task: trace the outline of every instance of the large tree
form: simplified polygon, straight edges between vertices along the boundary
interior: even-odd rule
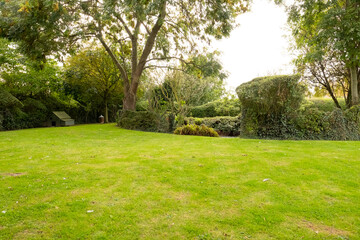
[[[158,67],[167,67],[163,64],[159,65],[158,61],[177,59],[181,61],[188,53],[196,53],[204,43],[209,43],[213,37],[218,38],[229,35],[236,24],[235,19],[238,15],[248,10],[248,0],[233,0],[229,1],[219,0],[142,0],[64,1],[42,0],[19,0],[15,2],[2,0],[0,12],[4,19],[0,21],[1,35],[19,40],[25,45],[24,49],[30,50],[29,46],[37,46],[40,38],[42,43],[46,41],[46,33],[55,40],[50,41],[53,47],[43,47],[45,53],[58,50],[65,42],[56,40],[65,39],[69,43],[73,43],[75,39],[83,39],[96,38],[103,46],[122,75],[124,90],[123,109],[128,110],[135,110],[136,93],[140,83],[140,78],[145,68]],[[18,32],[18,26],[25,26],[27,19],[33,20],[36,24],[28,27],[35,30],[37,34],[33,34],[33,38],[29,39]],[[131,63],[128,67],[126,56],[131,55]],[[38,15],[42,21],[35,21]]]
[[[359,104],[359,94],[360,90],[359,86],[360,54],[359,50],[360,44],[360,4],[358,0],[296,0],[289,8],[289,22],[296,41],[296,47],[305,53],[299,56],[305,61],[304,64],[317,64],[322,62],[326,62],[329,56],[337,61],[337,66],[343,64],[347,69],[348,78],[350,79],[350,87],[351,105]],[[325,65],[319,67],[314,77],[321,75]],[[328,72],[331,72],[331,69],[324,69]],[[339,71],[338,75],[342,75]]]
[[[82,96],[77,96],[77,100],[80,101],[84,98],[84,94],[87,104],[95,103],[97,98],[100,98],[103,106],[103,113],[105,117],[105,122],[109,123],[109,114],[108,105],[117,95],[121,95],[122,89],[121,78],[120,73],[113,63],[111,59],[103,49],[85,49],[70,58],[67,62],[65,74],[66,78],[66,83],[70,85],[73,88],[78,89]]]

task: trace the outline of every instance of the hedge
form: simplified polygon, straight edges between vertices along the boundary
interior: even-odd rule
[[[216,101],[207,103],[203,105],[192,107],[190,111],[190,115],[193,117],[202,118],[206,117],[227,116],[236,116],[240,113],[241,109],[240,102],[238,99],[223,99]]]
[[[138,130],[154,132],[169,132],[169,123],[166,118],[165,118],[161,116],[156,113],[148,111],[119,111],[117,121],[117,125],[122,128],[133,130]]]
[[[282,138],[287,135],[293,131],[287,126],[290,119],[290,115],[299,108],[304,99],[305,87],[299,84],[300,75],[282,75],[280,76],[273,76],[257,78],[241,85],[236,89],[242,108],[241,130],[241,134],[246,136],[278,138]]]

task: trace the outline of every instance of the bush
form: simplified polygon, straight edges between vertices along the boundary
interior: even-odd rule
[[[359,129],[360,129],[360,105],[356,105],[345,111],[345,115],[348,121],[352,123]]]
[[[142,101],[137,101],[136,104],[136,111],[146,111],[150,108],[149,107],[148,101],[144,100]]]
[[[174,132],[174,134],[183,135],[189,135],[204,136],[215,137],[219,137],[218,133],[215,130],[204,125],[198,126],[200,125],[189,124],[191,125],[185,125],[181,127],[178,127]]]
[[[321,110],[317,108],[311,107],[302,107],[293,117],[292,122],[294,130],[292,137],[299,139],[315,139],[338,140],[360,140],[360,126],[359,122],[360,116],[360,106],[356,106],[344,111],[340,109],[336,108],[330,112]]]
[[[240,133],[240,118],[239,116],[237,117],[224,117],[204,118],[188,118],[185,120],[189,123],[198,125],[202,125],[202,124],[206,126],[214,129],[219,135],[228,136],[238,136]]]
[[[284,75],[282,76],[274,76],[258,78],[239,86],[236,90],[240,100],[242,108],[241,131],[241,135],[261,137],[282,138],[287,135],[291,135],[293,129],[289,125],[290,115],[298,109],[304,98],[305,88],[298,83],[300,77],[297,75],[288,76]]]
[[[330,112],[336,109],[338,109],[337,108],[334,102],[331,98],[311,98],[307,100],[307,102],[308,104],[315,108],[317,108],[321,111],[328,112]],[[346,104],[344,100],[345,99],[338,99],[338,101],[341,107],[344,109],[346,108]]]
[[[120,111],[118,115],[117,123],[119,127],[132,130],[138,130],[156,132],[167,132],[169,128],[168,122],[163,118],[157,114],[152,112],[146,111]]]
[[[191,108],[190,112],[192,117],[202,118],[206,117],[227,116],[237,116],[240,112],[241,111],[240,102],[238,99],[225,99],[227,98],[216,101],[207,103],[203,105],[198,106]]]

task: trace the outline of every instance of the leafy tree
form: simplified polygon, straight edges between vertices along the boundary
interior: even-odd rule
[[[77,89],[81,96],[76,96],[76,99],[89,106],[99,98],[104,108],[105,122],[109,122],[109,113],[108,106],[111,101],[122,93],[123,89],[120,73],[104,50],[100,49],[91,50],[84,50],[78,53],[69,59],[66,69],[66,81],[74,93]]]
[[[210,42],[213,37],[218,38],[229,35],[235,24],[235,17],[248,10],[248,1],[240,0],[225,1],[213,0],[175,0],[171,1],[161,0],[140,0],[68,1],[38,0],[27,0],[9,1],[1,0],[1,7],[0,12],[3,19],[0,23],[1,35],[17,40],[21,40],[25,50],[29,53],[34,48],[37,56],[43,56],[53,51],[57,53],[63,44],[69,45],[79,38],[84,39],[95,38],[100,42],[122,75],[124,90],[123,109],[128,110],[135,110],[136,93],[140,83],[140,78],[145,68],[166,67],[157,63],[162,60],[181,59],[188,53],[196,53],[201,43]],[[131,55],[131,63],[128,68],[126,56]],[[35,33],[29,35],[21,33],[33,30]],[[30,26],[27,30],[23,31],[26,26]]]
[[[289,8],[289,21],[296,44],[297,49],[304,50],[304,54],[300,56],[304,61],[305,64],[312,64],[327,61],[328,56],[335,57],[338,64],[344,64],[347,69],[350,86],[351,105],[355,105],[359,103],[359,94],[360,90],[358,82],[360,81],[359,75],[360,57],[360,53],[358,50],[360,46],[360,3],[356,0],[297,0]],[[326,66],[321,66],[316,72],[315,77],[321,75],[322,68]],[[332,70],[326,69],[327,73]],[[342,73],[336,73],[339,75]]]
[[[190,58],[184,65],[184,72],[197,78],[201,86],[204,86],[203,93],[200,98],[195,98],[195,101],[190,101],[189,104],[193,106],[197,106],[213,101],[218,100],[225,92],[224,81],[229,75],[224,71],[221,62],[217,57],[221,54],[218,51],[213,52],[201,55],[201,54]],[[196,85],[196,81],[192,84]]]
[[[295,62],[298,70],[302,75],[307,84],[313,85],[314,95],[319,97],[329,95],[332,99],[336,106],[336,107],[341,108],[338,98],[340,97],[345,99],[346,104],[348,107],[351,105],[350,92],[350,75],[348,69],[343,61],[339,61],[334,53],[330,50],[326,53],[319,59],[311,59],[312,54],[304,50],[296,60]]]
[[[81,31],[77,28],[73,28],[67,23],[73,19],[79,19],[79,13],[75,11],[74,6],[71,2],[65,1],[43,0],[13,0],[15,1],[0,0],[0,37],[5,37],[12,41],[19,43],[20,50],[28,55],[30,58],[38,63],[37,67],[42,68],[47,59],[45,58],[50,55],[58,55],[62,53],[66,53],[73,44],[79,39]]]

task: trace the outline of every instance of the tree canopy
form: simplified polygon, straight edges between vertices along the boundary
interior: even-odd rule
[[[289,8],[289,21],[295,41],[296,48],[301,51],[300,58],[302,64],[308,66],[313,72],[313,77],[323,80],[325,75],[333,70],[333,66],[340,67],[342,73],[345,66],[346,71],[343,75],[339,71],[337,75],[340,75],[339,81],[349,79],[351,105],[355,105],[359,103],[359,77],[360,55],[359,49],[360,45],[360,5],[359,1],[353,0],[296,0]],[[329,91],[331,87],[324,85]],[[332,74],[333,77],[337,74]]]
[[[248,10],[249,1],[241,0],[226,1],[212,0],[202,0],[198,1],[188,0],[179,1],[175,0],[168,1],[164,0],[143,0],[139,1],[131,0],[77,1],[27,0],[9,1],[1,0],[0,11],[2,18],[0,22],[0,35],[15,40],[20,40],[25,51],[42,59],[48,54],[56,52],[69,48],[80,39],[97,39],[109,55],[121,74],[124,87],[124,109],[135,110],[136,92],[140,82],[140,77],[146,68],[167,67],[157,63],[160,61],[183,60],[188,53],[196,53],[200,51],[202,45],[209,42],[214,38],[220,39],[224,36],[228,36],[236,24],[235,17]]]
[[[120,72],[115,66],[110,58],[103,49],[86,49],[80,52],[79,52],[67,61],[65,73],[67,86],[69,86],[69,91],[73,94],[75,99],[85,105],[94,104],[98,98],[99,99],[104,109],[105,123],[109,122],[108,105],[115,97],[118,101],[120,96],[122,96],[122,88]],[[120,102],[117,103],[119,106]]]

